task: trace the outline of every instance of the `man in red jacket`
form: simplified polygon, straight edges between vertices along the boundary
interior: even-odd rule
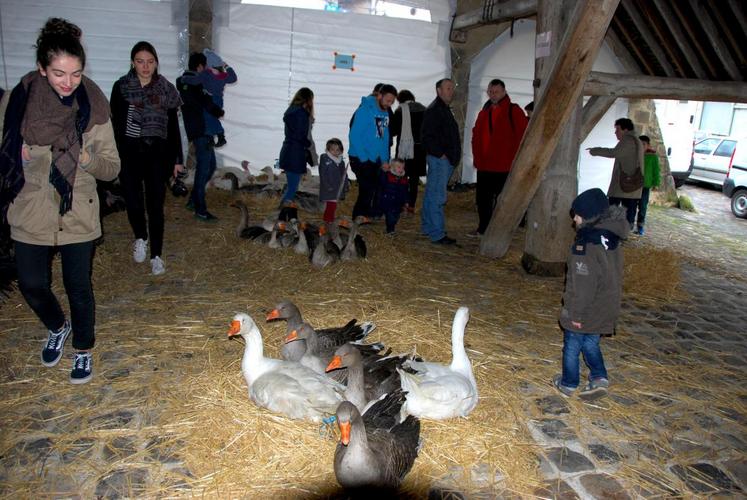
[[[493,79],[489,84],[487,92],[489,98],[478,115],[472,133],[472,143],[473,163],[477,171],[476,201],[479,218],[478,229],[469,235],[476,236],[483,235],[490,221],[498,197],[504,186],[527,125],[528,121],[521,107],[511,101],[506,91],[504,82],[499,79]]]

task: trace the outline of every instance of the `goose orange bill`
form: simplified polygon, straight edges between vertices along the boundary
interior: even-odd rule
[[[239,320],[235,320],[231,321],[230,327],[227,333],[229,337],[231,337],[239,334],[241,328],[241,324]]]
[[[266,321],[268,321],[280,318],[280,312],[278,309],[274,309],[268,313],[266,317]]]
[[[351,422],[342,422],[338,421],[338,425],[341,434],[340,441],[343,445],[347,446],[349,444],[351,427]]]
[[[297,330],[293,330],[287,335],[284,342],[287,343],[294,341],[298,339],[298,335]]]
[[[329,372],[331,371],[342,367],[342,360],[341,356],[337,355],[335,355],[332,359],[328,365],[325,370],[325,372]]]

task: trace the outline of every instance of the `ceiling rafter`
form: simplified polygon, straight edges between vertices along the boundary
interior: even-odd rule
[[[655,38],[659,41],[667,55],[669,60],[674,67],[676,76],[683,77],[687,77],[688,75],[682,60],[682,55],[672,47],[672,36],[664,29],[666,23],[663,23],[660,13],[656,11],[655,7],[648,1],[638,3],[639,9],[641,9],[646,20],[655,33]]]
[[[666,56],[661,46],[650,30],[647,24],[638,11],[632,0],[622,0],[621,4],[634,26],[650,49],[653,56],[659,66],[663,69],[666,76],[670,77],[674,77],[675,73],[673,68]]]
[[[732,52],[738,56],[743,62],[745,58],[743,50],[739,43],[736,39],[734,33],[730,30],[725,30],[724,34],[726,39],[729,43]],[[725,26],[729,20],[724,17],[721,9],[716,8],[712,11],[716,21],[721,26]]]
[[[656,74],[646,58],[641,52],[638,46],[632,38],[632,36],[616,15],[612,22],[616,31],[620,33],[621,37],[621,40],[625,42],[625,45],[632,49],[632,52],[635,53],[637,63],[643,67],[644,71],[648,74]]]
[[[718,34],[715,23],[708,12],[700,4],[698,0],[689,0],[691,7],[696,14],[717,55],[721,61],[730,77],[735,80],[741,80],[741,74],[735,62],[723,40]]]
[[[705,63],[708,68],[709,74],[709,78],[718,78],[718,72],[711,59],[704,49],[702,44],[696,42],[702,38],[695,32],[690,24],[689,16],[686,16],[682,11],[682,5],[677,2],[671,2],[671,6],[676,14],[679,21],[685,29],[691,40],[695,41],[694,45],[700,56],[702,61]]]
[[[668,28],[678,46],[679,50],[683,53],[690,67],[698,79],[707,79],[707,74],[693,50],[690,42],[683,31],[680,24],[676,22],[675,18],[676,14],[671,9],[667,0],[652,0],[655,6]]]

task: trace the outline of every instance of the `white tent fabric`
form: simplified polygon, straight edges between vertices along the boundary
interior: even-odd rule
[[[471,150],[472,129],[478,113],[487,98],[486,91],[488,83],[496,77],[504,81],[512,101],[523,107],[533,100],[533,90],[535,43],[535,22],[531,20],[521,20],[515,23],[513,37],[509,31],[504,32],[482,51],[472,63],[469,85],[469,93],[464,140],[462,182],[475,182],[476,177]],[[614,120],[627,115],[627,100],[618,99],[605,116],[597,125],[580,147],[578,172],[579,192],[598,186],[606,192],[611,177],[612,161],[608,159],[590,156],[585,148],[595,146],[613,147],[616,143],[614,132]],[[623,69],[611,51],[604,45],[600,51],[593,67],[595,71],[622,73]]]
[[[349,121],[362,96],[368,95],[377,82],[392,83],[399,90],[409,88],[424,105],[435,97],[434,82],[448,75],[451,66],[448,39],[448,21],[434,23],[367,15],[251,5],[229,4],[228,18],[214,27],[213,39],[215,51],[238,72],[238,83],[226,87],[224,125],[228,144],[217,150],[218,166],[233,167],[248,159],[253,172],[276,162],[283,139],[283,114],[294,93],[301,87],[309,87],[315,92],[315,121],[313,133],[318,152],[322,153],[327,140],[332,137],[340,137],[348,151]],[[335,52],[355,55],[355,71],[333,68]]]
[[[164,0],[158,1],[138,0],[1,0],[0,5],[0,39],[2,55],[0,62],[0,85],[7,89],[15,86],[24,74],[35,68],[35,44],[39,31],[49,17],[64,18],[78,25],[83,33],[82,40],[87,59],[85,74],[96,82],[108,98],[114,81],[129,70],[130,50],[137,41],[146,40],[152,43],[158,52],[160,64],[159,71],[172,82],[179,76],[186,52],[187,14],[187,0]]]

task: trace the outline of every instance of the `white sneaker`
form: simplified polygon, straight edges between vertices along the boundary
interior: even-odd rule
[[[165,267],[164,263],[160,257],[157,256],[150,260],[152,268],[152,275],[160,275],[165,273]]]
[[[147,241],[139,238],[134,241],[133,247],[133,258],[135,262],[140,263],[144,262],[146,258],[147,246]]]

